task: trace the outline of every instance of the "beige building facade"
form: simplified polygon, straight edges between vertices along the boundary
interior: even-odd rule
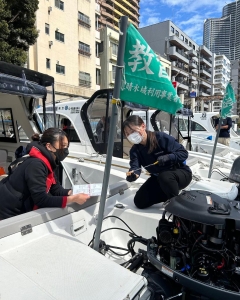
[[[39,36],[35,45],[30,47],[27,65],[28,68],[53,76],[55,79],[55,84],[56,100],[59,100],[79,96],[88,98],[99,88],[100,60],[96,51],[97,46],[100,42],[100,33],[95,23],[96,16],[100,16],[100,6],[95,1],[81,0],[64,1],[56,0],[39,0],[39,8],[36,14],[36,26],[39,31]]]

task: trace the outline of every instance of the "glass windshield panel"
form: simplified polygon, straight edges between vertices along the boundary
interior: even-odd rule
[[[16,142],[16,138],[15,131],[13,123],[12,110],[10,109],[1,109],[0,107],[0,141],[9,142]]]
[[[109,131],[110,128],[111,110],[112,107],[110,103],[108,108],[107,105],[107,95],[103,94],[97,97],[89,106],[87,112],[88,117],[93,135],[96,143],[104,143],[108,141]],[[121,141],[121,120],[119,119],[116,126],[115,141]],[[121,114],[118,115],[121,116]]]
[[[66,132],[69,138],[70,142],[80,142],[79,136],[78,135],[73,125],[69,119],[65,116],[60,114],[57,114],[56,117],[56,121],[57,127],[62,129],[62,130]],[[46,129],[49,128],[54,127],[54,117],[53,113],[46,113]],[[39,115],[43,123],[43,113],[39,113]]]

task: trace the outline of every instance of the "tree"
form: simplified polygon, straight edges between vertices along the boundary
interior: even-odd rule
[[[35,26],[36,18],[35,14],[38,8],[39,0],[0,0],[0,60],[22,66],[26,63],[27,59],[27,53],[29,46],[34,44],[38,36],[37,30]]]

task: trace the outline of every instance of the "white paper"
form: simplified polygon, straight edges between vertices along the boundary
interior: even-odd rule
[[[87,194],[91,196],[97,196],[101,195],[102,188],[102,184],[86,184],[84,185],[73,185],[73,195],[80,193],[82,193]]]

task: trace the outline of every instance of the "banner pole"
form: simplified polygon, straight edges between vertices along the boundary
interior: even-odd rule
[[[211,174],[212,170],[213,162],[216,150],[217,143],[221,127],[222,119],[222,117],[220,117],[219,120],[219,124],[215,140],[212,154],[210,165],[209,169],[208,178],[211,178]]]
[[[113,92],[112,107],[112,111],[110,123],[110,129],[108,143],[107,154],[105,168],[104,172],[102,189],[98,214],[96,230],[93,246],[94,250],[99,251],[99,245],[102,225],[104,214],[105,205],[107,193],[110,174],[112,158],[114,143],[114,139],[116,131],[116,127],[118,116],[118,112],[117,103],[119,99],[122,81],[122,76],[123,76],[122,72],[124,72],[124,54],[125,50],[126,38],[128,23],[128,17],[122,16],[120,22],[120,31],[118,52],[117,61],[117,67],[116,72],[115,83]]]

